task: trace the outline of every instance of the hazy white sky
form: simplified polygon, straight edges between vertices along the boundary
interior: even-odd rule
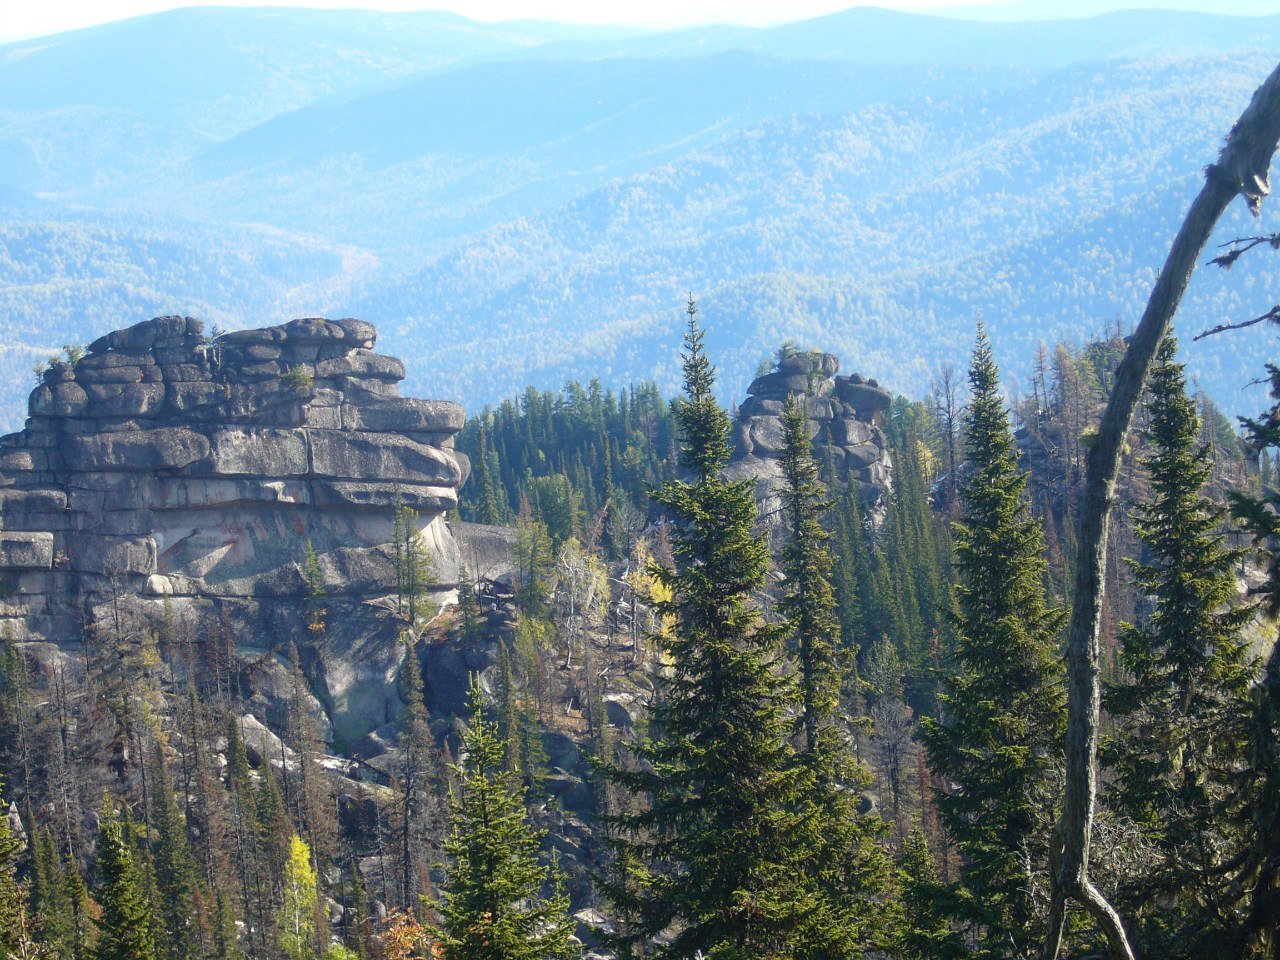
[[[392,11],[431,9],[451,10],[475,19],[491,21],[532,18],[572,23],[615,24],[661,28],[720,22],[758,25],[793,21],[865,4],[919,12],[931,12],[960,7],[998,6],[1011,0],[266,0],[205,0],[191,3],[180,0],[0,0],[0,42],[23,39],[185,6],[288,6],[336,8],[361,8]],[[1265,8],[1267,0],[1129,0],[1114,0],[1114,6],[1188,5],[1230,12],[1233,5],[1248,5],[1252,14],[1260,2]],[[1034,7],[1035,0],[1023,0],[1024,5]]]

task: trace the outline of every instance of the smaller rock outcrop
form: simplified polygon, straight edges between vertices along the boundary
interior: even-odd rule
[[[734,423],[734,455],[726,474],[735,479],[755,478],[763,515],[767,519],[777,516],[776,488],[781,479],[780,455],[783,447],[782,413],[788,396],[798,396],[808,415],[815,456],[821,462],[829,462],[840,477],[857,484],[864,504],[874,511],[892,485],[892,463],[883,427],[885,414],[891,405],[892,396],[873,379],[865,379],[858,374],[838,376],[839,362],[835,355],[813,351],[788,355],[780,360],[774,370],[756,378],[748,388],[748,396],[740,406]]]

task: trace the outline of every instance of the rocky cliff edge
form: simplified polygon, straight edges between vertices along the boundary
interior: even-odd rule
[[[430,564],[428,592],[445,600],[457,584],[457,548],[444,520],[468,474],[467,460],[452,447],[464,415],[458,404],[400,397],[403,363],[373,351],[377,331],[362,320],[300,319],[278,326],[206,337],[198,319],[162,316],[96,340],[81,359],[50,364],[32,394],[25,429],[0,439],[0,627],[56,658],[70,656],[102,630],[153,630],[160,617],[192,643],[223,645],[240,664],[254,662],[265,686],[278,683],[282,651],[295,641],[313,693],[339,741],[350,743],[392,718],[399,702],[393,683],[401,656],[394,608],[396,503],[415,511],[411,525]],[[303,608],[318,603],[302,569],[310,543],[323,579],[323,630]],[[130,614],[124,628],[119,613],[122,602]]]

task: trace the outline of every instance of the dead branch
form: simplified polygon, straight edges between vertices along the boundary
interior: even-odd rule
[[[1245,253],[1262,244],[1270,244],[1273,249],[1280,249],[1280,232],[1264,236],[1237,238],[1219,245],[1219,249],[1232,248],[1226,253],[1214,258],[1209,261],[1209,265],[1216,265],[1228,270],[1232,267],[1236,260]]]
[[[1204,331],[1193,337],[1193,342],[1197,342],[1207,337],[1224,332],[1244,329],[1265,321],[1271,321],[1280,323],[1280,305],[1276,305],[1264,314],[1246,321],[1236,323],[1222,324]]]
[[[1236,196],[1242,196],[1255,216],[1269,191],[1269,168],[1280,139],[1280,65],[1259,88],[1229,134],[1217,162],[1207,169],[1205,183],[1183,222],[1120,365],[1095,442],[1088,455],[1085,483],[1080,493],[1077,572],[1068,644],[1068,704],[1067,771],[1063,808],[1057,832],[1062,854],[1054,878],[1048,930],[1042,956],[1046,960],[1057,960],[1062,943],[1068,897],[1079,901],[1106,936],[1113,959],[1134,960],[1122,921],[1087,875],[1097,787],[1097,753],[1100,698],[1098,633],[1101,619],[1109,522],[1121,450],[1158,345],[1166,335],[1193,270],[1218,220]]]

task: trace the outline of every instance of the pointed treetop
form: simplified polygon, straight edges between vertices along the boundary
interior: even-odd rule
[[[678,403],[676,412],[683,439],[680,452],[680,463],[700,480],[712,477],[728,462],[731,452],[729,443],[730,419],[714,398],[715,369],[706,355],[703,344],[705,332],[698,323],[696,302],[690,297],[686,308],[687,322],[682,359],[685,395]]]

